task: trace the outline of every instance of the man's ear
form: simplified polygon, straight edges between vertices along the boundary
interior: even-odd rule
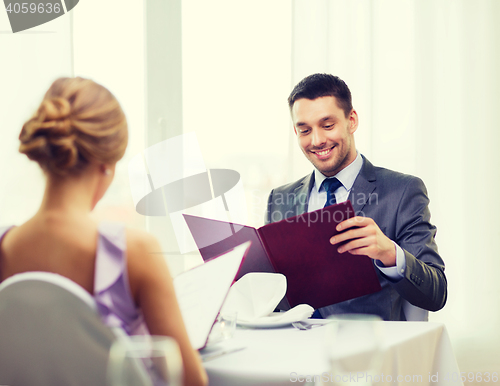
[[[353,109],[350,114],[349,117],[350,126],[349,131],[352,135],[357,129],[358,125],[359,122],[357,112]]]
[[[294,131],[295,135],[297,135],[297,131],[295,126],[293,126]]]

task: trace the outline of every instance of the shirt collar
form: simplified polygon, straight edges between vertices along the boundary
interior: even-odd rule
[[[350,191],[361,169],[363,164],[363,160],[359,152],[357,152],[357,156],[354,161],[334,176],[339,180],[347,191]],[[315,168],[314,171],[314,176],[315,180],[313,188],[318,192],[323,182],[327,177]]]

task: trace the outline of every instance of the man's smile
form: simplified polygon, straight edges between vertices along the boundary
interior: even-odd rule
[[[311,150],[310,152],[316,155],[316,157],[320,159],[324,159],[328,158],[331,153],[331,152],[334,147],[330,147],[330,148],[318,150]]]

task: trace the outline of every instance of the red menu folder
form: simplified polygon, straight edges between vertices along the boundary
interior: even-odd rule
[[[339,223],[355,215],[350,201],[349,201],[266,225],[257,229],[248,226],[188,215],[184,217],[205,262],[246,241],[252,242],[249,252],[238,273],[236,279],[250,272],[273,272],[285,274],[287,281],[287,290],[285,298],[278,307],[285,310],[303,303],[311,305],[315,309],[379,291],[381,287],[372,261],[369,257],[336,252],[339,245],[332,245],[329,240],[337,233],[335,227]]]

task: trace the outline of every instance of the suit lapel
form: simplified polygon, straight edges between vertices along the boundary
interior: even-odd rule
[[[351,202],[354,210],[357,216],[361,212],[368,201],[371,193],[375,190],[376,186],[376,177],[375,170],[372,164],[363,156],[363,165],[358,176],[355,181],[349,195],[349,199]]]
[[[296,215],[302,214],[307,212],[309,197],[312,185],[314,181],[313,173],[305,177],[299,185],[295,188],[293,192],[294,196],[294,202],[290,209],[296,208]]]

